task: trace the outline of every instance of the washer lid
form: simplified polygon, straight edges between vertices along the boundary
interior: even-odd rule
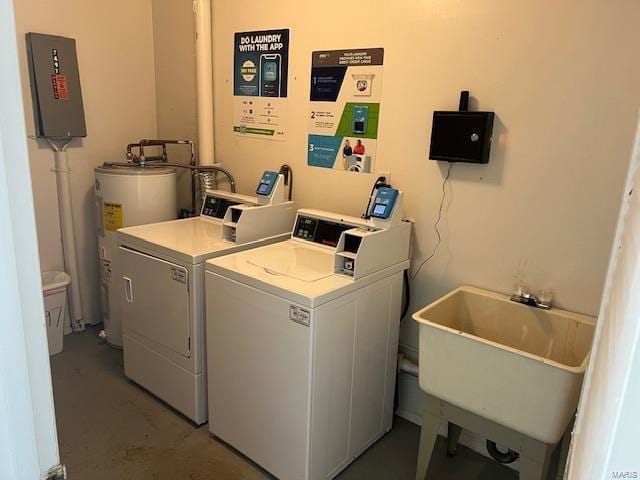
[[[207,261],[205,265],[207,275],[216,274],[276,295],[298,304],[312,308],[366,285],[369,278],[355,281],[343,275],[335,274],[333,250],[313,245],[302,245],[298,242],[290,239],[279,243],[219,257]]]
[[[285,242],[284,244],[257,255],[248,252],[246,260],[248,264],[261,268],[268,273],[286,276],[304,282],[315,282],[334,274],[334,252],[298,245],[292,242]]]
[[[117,175],[126,175],[141,176],[160,175],[174,174],[176,173],[175,169],[166,167],[147,167],[143,168],[133,165],[131,166],[101,166],[93,168],[95,173]]]
[[[290,239],[282,242],[210,259],[205,264],[206,276],[218,275],[286,299],[299,305],[313,308],[340,297],[381,279],[401,272],[409,266],[408,260],[375,272],[365,277],[355,280],[344,275],[334,273],[333,250],[313,245],[302,245],[297,241]]]

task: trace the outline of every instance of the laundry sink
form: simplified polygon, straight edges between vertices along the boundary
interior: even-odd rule
[[[506,296],[474,287],[462,286],[414,314],[413,318],[419,323],[419,380],[421,388],[428,394],[545,443],[554,444],[559,441],[576,409],[584,372],[588,363],[595,326],[595,318],[553,308],[545,310],[513,302]]]

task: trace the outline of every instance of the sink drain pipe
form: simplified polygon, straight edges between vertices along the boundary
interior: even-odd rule
[[[503,451],[498,448],[495,442],[487,440],[486,445],[487,450],[489,454],[492,458],[500,463],[505,464],[510,464],[514,462],[519,459],[519,454],[511,449],[507,449],[507,451]]]
[[[398,370],[402,372],[407,373],[413,376],[418,377],[418,365],[414,363],[410,360],[405,357],[403,353],[398,353]]]

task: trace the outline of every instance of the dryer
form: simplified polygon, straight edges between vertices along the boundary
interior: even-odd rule
[[[290,240],[206,261],[205,269],[210,432],[235,448],[281,480],[316,480],[333,478],[391,428],[404,270],[408,268],[411,224],[401,220],[402,192],[386,187],[378,189],[366,219],[352,217],[316,210],[299,210]]]
[[[207,422],[207,401],[204,326],[204,262],[208,259],[250,248],[285,240],[288,236],[296,214],[294,203],[286,200],[283,176],[275,172],[265,172],[260,181],[255,197],[219,191],[206,192],[199,217],[126,228],[118,230],[121,265],[120,284],[123,326],[124,360],[125,375],[176,409],[198,425]]]

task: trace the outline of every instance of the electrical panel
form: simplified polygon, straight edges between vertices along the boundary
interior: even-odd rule
[[[61,138],[86,137],[86,128],[76,50],[76,44],[75,39],[31,32],[26,34],[27,53],[34,112],[34,118],[37,137],[46,138]]]

